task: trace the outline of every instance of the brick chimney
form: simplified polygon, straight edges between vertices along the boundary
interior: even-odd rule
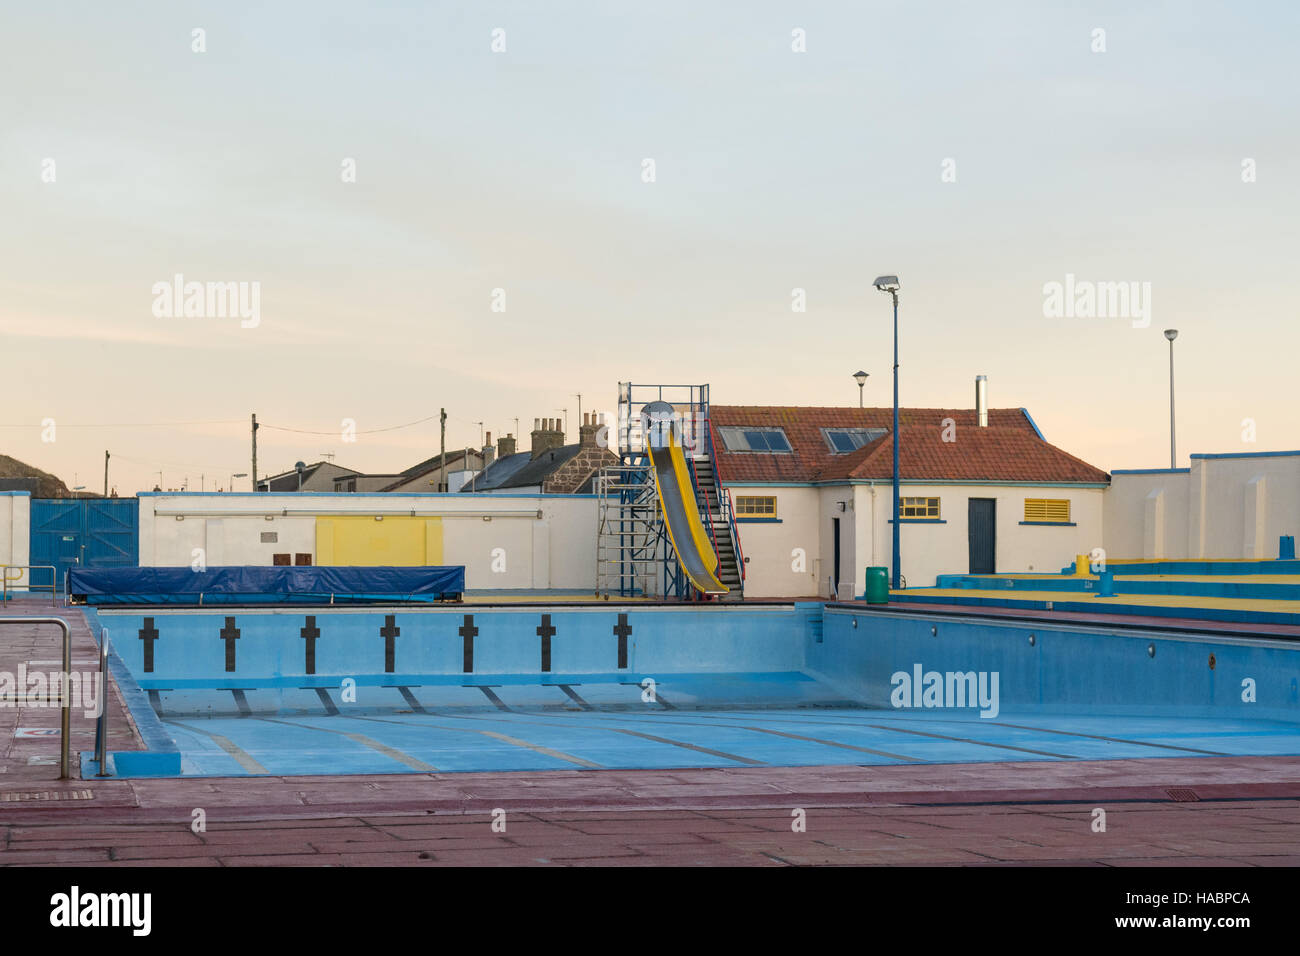
[[[531,434],[531,458],[535,460],[546,451],[557,448],[562,447],[564,443],[564,435],[558,419],[550,418],[535,419],[535,427]]]
[[[597,434],[602,426],[597,413],[583,413],[583,420],[579,434],[579,443],[584,449],[597,447]]]
[[[507,433],[507,435],[498,439],[497,446],[497,454],[498,458],[503,458],[516,454],[516,441],[514,437],[511,433]]]
[[[482,468],[485,468],[493,462],[495,453],[492,441],[491,433],[487,431],[485,444],[481,451]]]

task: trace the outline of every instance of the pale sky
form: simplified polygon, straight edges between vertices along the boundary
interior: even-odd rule
[[[258,471],[266,475],[334,451],[337,463],[364,471],[395,472],[438,450],[438,422],[341,441],[343,418],[362,432],[449,412],[448,446],[477,445],[480,420],[494,436],[568,409],[570,440],[576,440],[577,408],[614,410],[617,381],[710,383],[716,404],[857,405],[856,369],[869,371],[868,403],[890,404],[890,300],[869,286],[876,274],[899,274],[903,405],[971,407],[975,374],[988,374],[991,405],[1028,407],[1048,440],[1106,470],[1169,464],[1168,347],[1160,330],[1176,326],[1179,466],[1190,454],[1300,448],[1294,417],[1300,157],[1299,6],[1289,3],[613,3],[3,3],[0,37],[0,451],[100,491],[105,448],[114,453],[111,483],[126,495],[155,485],[220,487],[249,466],[248,418],[327,435],[261,430]],[[155,317],[152,287],[180,273],[190,282],[260,282],[260,320]],[[1075,281],[1151,283],[1150,327],[1122,318],[1046,318],[1044,284]],[[807,312],[791,312],[794,288],[806,289]],[[192,52],[194,28],[205,29],[206,53]],[[42,420],[55,419],[56,441],[42,442]],[[792,51],[794,29],[806,31],[806,53]],[[1243,419],[1254,420],[1258,440],[1243,442]],[[343,182],[344,160],[356,160],[356,182]],[[505,289],[505,313],[491,311],[496,288]],[[655,161],[655,182],[643,182],[643,159]]]

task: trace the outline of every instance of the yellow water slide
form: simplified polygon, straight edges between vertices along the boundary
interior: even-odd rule
[[[713,595],[726,594],[729,590],[717,577],[718,558],[699,512],[693,481],[674,428],[665,422],[662,426],[648,430],[646,444],[655,478],[659,501],[671,542],[680,564],[691,583],[701,593]]]

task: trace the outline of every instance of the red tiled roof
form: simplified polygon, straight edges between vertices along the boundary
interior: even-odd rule
[[[892,436],[887,434],[848,455],[833,455],[820,430],[825,427],[892,428],[892,408],[842,408],[731,406],[712,405],[711,410],[718,475],[723,482],[807,482],[858,479],[892,479]],[[899,409],[902,437],[900,471],[905,480],[1109,482],[1109,475],[1041,439],[1022,409],[988,409],[988,427],[978,428],[974,409]],[[728,452],[716,430],[719,426],[781,426],[793,448],[790,454]],[[955,441],[943,442],[943,420],[953,419]]]

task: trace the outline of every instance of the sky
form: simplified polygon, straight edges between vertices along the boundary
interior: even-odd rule
[[[868,371],[867,403],[891,404],[890,299],[871,288],[877,274],[900,276],[900,399],[905,406],[972,407],[976,374],[988,375],[991,406],[1028,408],[1047,440],[1105,470],[1169,465],[1169,347],[1161,330],[1175,327],[1178,465],[1191,454],[1300,448],[1293,412],[1300,239],[1300,91],[1294,61],[1300,6],[1284,3],[804,2],[120,3],[0,4],[0,451],[99,492],[105,449],[112,453],[110,484],[124,495],[154,487],[224,488],[249,467],[249,414],[259,418],[259,474],[322,458],[362,471],[396,472],[438,451],[438,409],[446,407],[449,448],[566,415],[575,441],[579,409],[614,411],[618,382],[709,384],[715,404],[856,405],[858,368]],[[258,292],[257,318],[169,309],[157,290],[179,274],[189,283],[242,283]],[[1051,314],[1046,287],[1131,282],[1139,293],[1125,315]]]

